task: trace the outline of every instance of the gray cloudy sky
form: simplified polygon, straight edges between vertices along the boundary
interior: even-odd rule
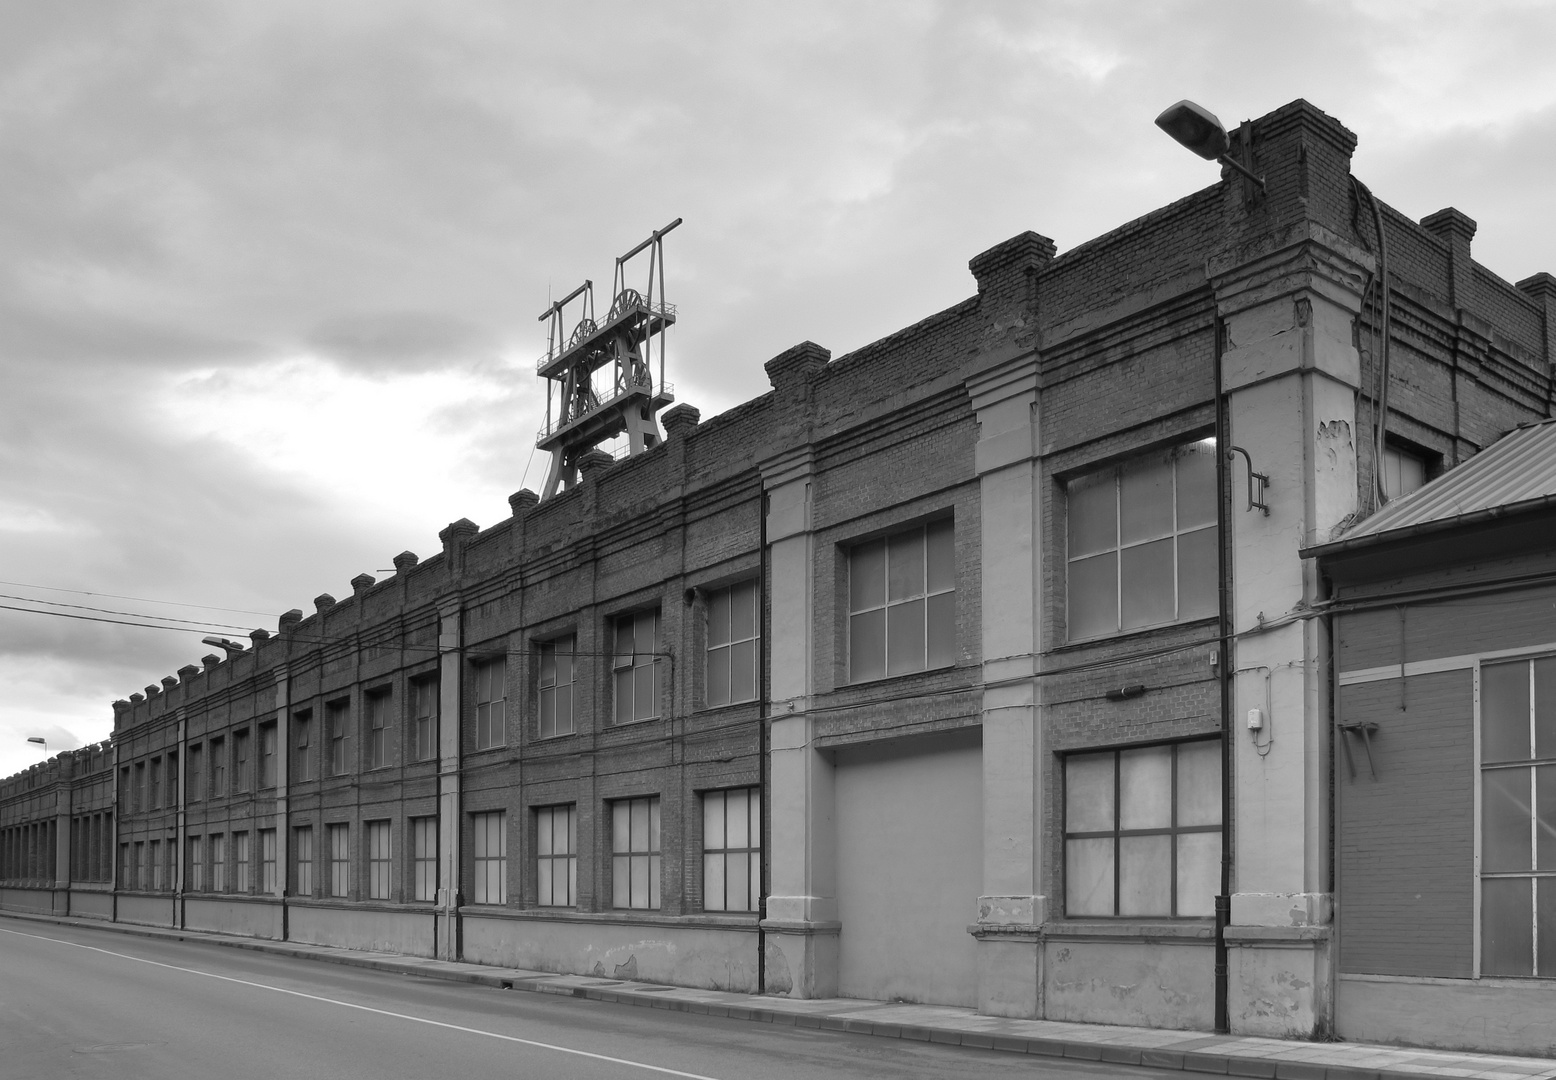
[[[1556,163],[1556,6],[1546,3],[783,3],[514,3],[509,0],[15,3],[0,4],[0,595],[83,605],[274,629],[276,614],[387,566],[396,551],[436,552],[438,528],[463,515],[486,527],[507,515],[506,495],[543,475],[530,453],[544,400],[531,371],[545,341],[537,313],[585,277],[608,280],[613,258],[678,215],[686,222],[667,242],[669,299],[681,306],[667,374],[705,418],[766,389],[763,361],[807,337],[841,354],[972,294],[967,258],[1029,227],[1069,247],[1216,180],[1216,169],[1172,145],[1150,121],[1173,100],[1193,97],[1231,124],[1304,96],[1359,134],[1355,170],[1382,198],[1415,218],[1452,204],[1480,221],[1475,256],[1509,280],[1556,267],[1556,216],[1549,183]],[[198,636],[0,610],[0,776],[39,759],[31,734],[57,749],[107,737],[111,702],[208,653]]]

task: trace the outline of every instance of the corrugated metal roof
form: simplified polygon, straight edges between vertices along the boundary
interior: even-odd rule
[[[1344,544],[1367,537],[1447,523],[1482,512],[1556,497],[1556,419],[1520,426],[1466,462],[1391,503],[1338,538],[1334,543]]]

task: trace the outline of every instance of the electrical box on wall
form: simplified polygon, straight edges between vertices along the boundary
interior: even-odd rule
[[[1264,723],[1264,716],[1261,709],[1256,707],[1250,709],[1247,714],[1247,728],[1251,731],[1256,732],[1262,730]]]

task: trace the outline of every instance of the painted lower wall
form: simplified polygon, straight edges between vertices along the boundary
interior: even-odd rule
[[[73,916],[109,920],[113,919],[114,901],[112,892],[108,890],[91,890],[73,889],[70,894],[69,903],[69,914]]]
[[[417,909],[375,909],[358,906],[312,904],[293,900],[288,905],[288,940],[333,947],[389,952],[422,957],[436,956],[435,913],[428,907]]]
[[[0,890],[0,908],[24,912],[37,912],[48,913],[54,911],[56,902],[54,889],[6,887]]]
[[[278,900],[270,897],[255,898],[188,896],[184,902],[184,927],[190,929],[269,939],[282,939],[282,908]],[[123,901],[121,900],[121,921],[123,918]]]
[[[116,921],[135,924],[165,927],[174,927],[174,899],[169,895],[147,895],[120,893],[118,897]]]
[[[1341,974],[1337,981],[1337,1033],[1350,1040],[1556,1057],[1556,983],[1529,980],[1415,979]]]
[[[1043,985],[1044,1018],[1053,1020],[1209,1031],[1214,1025],[1214,947],[1208,927],[1198,937],[1151,940],[1132,937],[1104,939],[1079,936],[1050,936],[1044,941]]]

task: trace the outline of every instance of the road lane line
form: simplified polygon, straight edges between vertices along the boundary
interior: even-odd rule
[[[324,1003],[332,1004],[389,1017],[582,1057],[691,1080],[718,1080],[712,1077],[631,1060],[419,1017],[218,974],[160,962],[66,940],[1,928],[0,932],[66,945],[184,973],[193,974]]]

